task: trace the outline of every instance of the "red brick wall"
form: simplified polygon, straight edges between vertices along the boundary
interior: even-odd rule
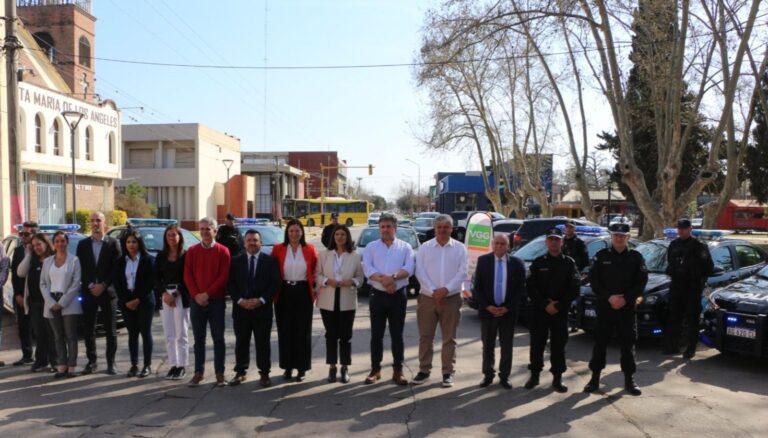
[[[299,168],[309,173],[308,184],[308,189],[305,194],[307,198],[316,198],[321,196],[320,190],[321,184],[320,178],[321,170],[320,165],[337,167],[339,162],[338,157],[338,152],[289,152],[288,157],[289,165]],[[332,190],[329,192],[328,184],[332,185],[337,180],[338,174],[338,169],[329,169],[322,172],[325,178],[325,189],[326,195],[333,196],[338,196],[338,190]]]

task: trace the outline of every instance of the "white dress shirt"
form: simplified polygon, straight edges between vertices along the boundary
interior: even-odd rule
[[[451,238],[445,245],[440,245],[435,237],[421,246],[416,257],[416,276],[421,286],[420,295],[432,296],[434,290],[444,287],[448,289],[448,296],[458,294],[462,291],[463,283],[467,279],[468,271],[467,250],[463,244]]]
[[[126,280],[126,286],[128,290],[133,290],[135,287],[136,274],[138,269],[140,258],[140,254],[137,254],[135,259],[131,259],[128,255],[125,256],[126,262],[125,274]]]
[[[295,254],[292,248],[288,245],[283,268],[284,272],[284,281],[298,282],[299,281],[307,281],[307,267],[303,255],[302,247],[300,245]]]
[[[409,277],[414,274],[414,267],[415,263],[412,246],[404,241],[396,238],[389,247],[380,239],[370,243],[366,246],[363,255],[363,266],[364,274],[373,288],[384,291],[385,287],[379,282],[371,280],[371,276],[377,273],[390,276],[402,270],[408,271],[408,277],[402,278],[395,280],[396,289],[400,289],[407,286],[409,281]]]

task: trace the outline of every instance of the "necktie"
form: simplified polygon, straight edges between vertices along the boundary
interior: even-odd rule
[[[247,286],[249,297],[252,297],[254,292],[255,270],[255,263],[256,259],[254,254],[249,257],[250,261],[249,262],[249,274]]]
[[[503,281],[503,268],[502,259],[497,259],[497,263],[495,273],[495,287],[494,298],[497,306],[501,306],[504,300]]]

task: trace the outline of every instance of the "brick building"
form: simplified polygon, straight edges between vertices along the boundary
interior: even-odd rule
[[[307,172],[310,176],[307,180],[306,195],[307,198],[316,198],[321,197],[321,185],[324,191],[324,196],[329,197],[346,196],[347,192],[347,164],[345,160],[340,160],[336,151],[305,151],[303,152],[288,152],[288,163],[289,165]],[[331,168],[321,171],[321,165]],[[321,178],[323,179],[322,185]]]

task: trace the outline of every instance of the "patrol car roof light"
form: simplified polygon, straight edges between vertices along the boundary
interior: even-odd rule
[[[690,234],[695,237],[707,240],[716,240],[731,234],[734,234],[732,230],[704,229],[693,229]],[[664,230],[664,234],[668,239],[672,239],[676,238],[678,234],[677,229],[671,228]]]
[[[600,235],[608,233],[608,229],[604,227],[586,226],[575,226],[575,233],[582,235]],[[565,225],[562,224],[555,227],[563,231],[565,229]]]
[[[48,231],[49,232],[54,231],[58,231],[75,232],[81,229],[80,225],[76,224],[39,224],[37,228],[42,232]],[[23,224],[18,224],[13,227],[17,230],[15,231],[19,231],[23,228]]]
[[[269,219],[265,218],[236,218],[235,220],[235,224],[264,224],[269,222]]]
[[[145,226],[163,226],[174,225],[179,222],[175,219],[156,219],[134,218],[130,218],[126,220],[127,224],[134,227]]]

